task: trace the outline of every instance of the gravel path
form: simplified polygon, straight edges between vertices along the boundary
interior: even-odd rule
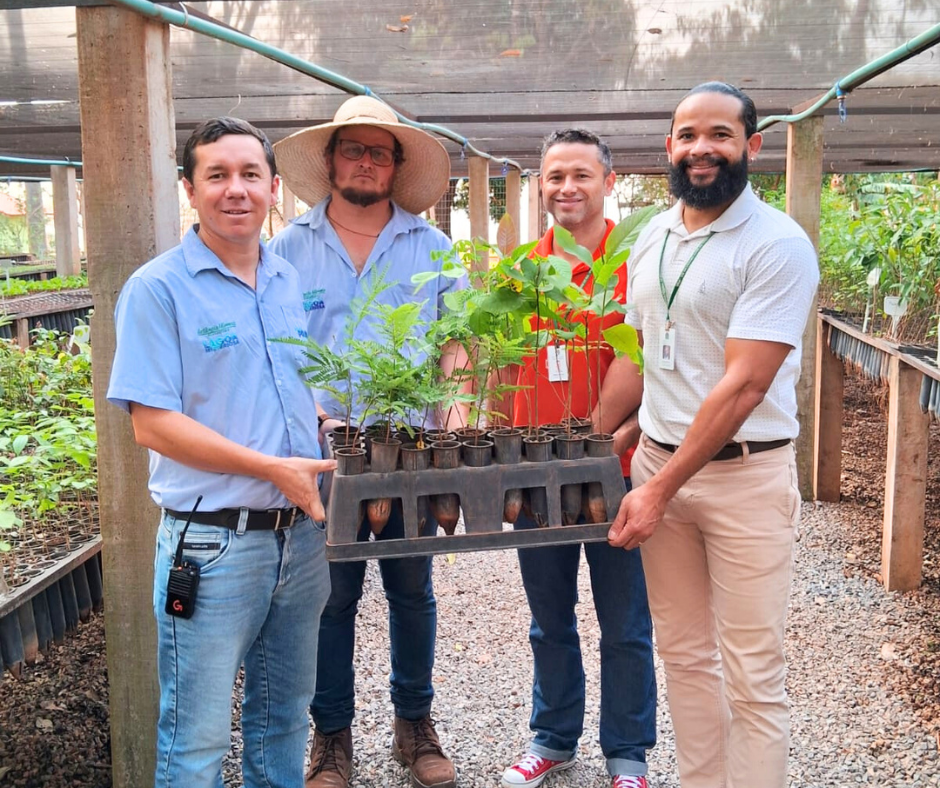
[[[879,581],[885,426],[879,391],[848,377],[841,504],[805,505],[796,558],[788,636],[789,686],[793,709],[792,788],[929,788],[940,784],[940,485],[929,483],[923,588],[907,594],[886,594]],[[529,618],[514,551],[436,557],[435,582],[439,607],[435,715],[445,748],[458,765],[461,788],[496,788],[501,771],[524,751],[529,741],[531,658],[527,640]],[[8,674],[0,687],[0,786],[14,788],[110,788],[108,719],[103,620],[97,615],[63,646],[54,648],[16,682]],[[387,610],[375,564],[369,567],[358,629],[354,788],[406,788],[409,779],[389,755],[392,710],[388,697]],[[605,788],[609,786],[597,738],[598,672],[598,631],[592,607],[587,568],[582,563],[580,620],[587,675],[588,709],[577,767],[546,782],[546,788]],[[670,720],[664,699],[659,708],[659,744],[649,755],[653,788],[678,788]],[[931,426],[928,480],[940,479],[940,424]],[[235,756],[225,761],[226,788],[240,786]],[[241,749],[236,705],[233,756]],[[660,669],[660,697],[665,696]]]
[[[896,788],[940,786],[937,731],[930,732],[905,698],[892,690],[893,680],[904,673],[906,644],[917,642],[940,609],[936,597],[888,595],[874,579],[852,570],[853,555],[839,546],[858,524],[858,507],[806,504],[803,510],[788,628],[789,686],[793,708],[791,784],[803,788],[844,788],[858,784]],[[461,788],[497,787],[500,771],[524,751],[529,741],[531,658],[527,640],[528,615],[514,551],[435,557],[435,582],[439,611],[434,714],[445,750],[457,763]],[[358,631],[354,788],[409,786],[407,775],[389,756],[392,709],[388,697],[387,614],[376,565],[369,565]],[[599,677],[597,660],[598,636],[586,566],[582,561],[580,629],[586,660],[588,708],[577,767],[550,780],[553,788],[610,786],[597,738]],[[652,786],[678,788],[673,738],[659,663],[659,743],[649,756]],[[229,786],[239,785],[229,765]]]

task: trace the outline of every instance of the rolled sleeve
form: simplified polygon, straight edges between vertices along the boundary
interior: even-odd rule
[[[182,412],[182,368],[180,346],[174,302],[168,293],[159,289],[159,284],[135,277],[127,282],[119,298],[115,312],[115,324],[117,341],[107,398],[109,402],[127,411],[131,402],[150,407]]]

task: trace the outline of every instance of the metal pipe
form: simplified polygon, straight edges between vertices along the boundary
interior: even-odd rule
[[[762,131],[777,122],[794,123],[809,117],[835,98],[842,99],[852,90],[902,62],[922,52],[940,42],[940,23],[936,25],[888,53],[876,59],[836,81],[832,88],[807,109],[797,114],[769,116],[758,123],[758,130]]]
[[[0,155],[0,162],[6,163],[28,165],[61,166],[82,167],[81,161],[62,160],[16,157],[14,156]],[[4,176],[14,178],[17,176]],[[24,180],[29,179],[24,176]]]

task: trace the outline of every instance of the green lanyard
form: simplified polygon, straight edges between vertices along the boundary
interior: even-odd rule
[[[666,318],[667,324],[671,324],[670,315],[670,311],[680,287],[688,270],[702,249],[715,233],[715,231],[711,231],[707,237],[701,242],[687,261],[678,278],[672,291],[671,296],[667,296],[667,291],[663,275],[663,265],[666,248],[671,231],[667,230],[661,252],[659,262],[659,281],[663,300],[666,306]]]

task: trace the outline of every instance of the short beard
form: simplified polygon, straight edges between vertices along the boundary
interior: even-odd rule
[[[389,181],[387,188],[384,192],[374,191],[363,191],[350,186],[339,190],[340,196],[349,203],[365,208],[388,199],[391,197],[394,178]],[[335,167],[332,161],[329,162],[329,181],[332,188],[337,188],[335,176]]]
[[[701,187],[695,186],[688,175],[689,159],[684,159],[675,165],[669,164],[669,187],[672,194],[682,200],[684,204],[693,209],[705,209],[719,207],[730,203],[742,193],[748,182],[748,160],[745,154],[738,162],[732,163],[723,157],[715,156],[704,157],[704,161],[719,168],[716,177],[709,185]]]

